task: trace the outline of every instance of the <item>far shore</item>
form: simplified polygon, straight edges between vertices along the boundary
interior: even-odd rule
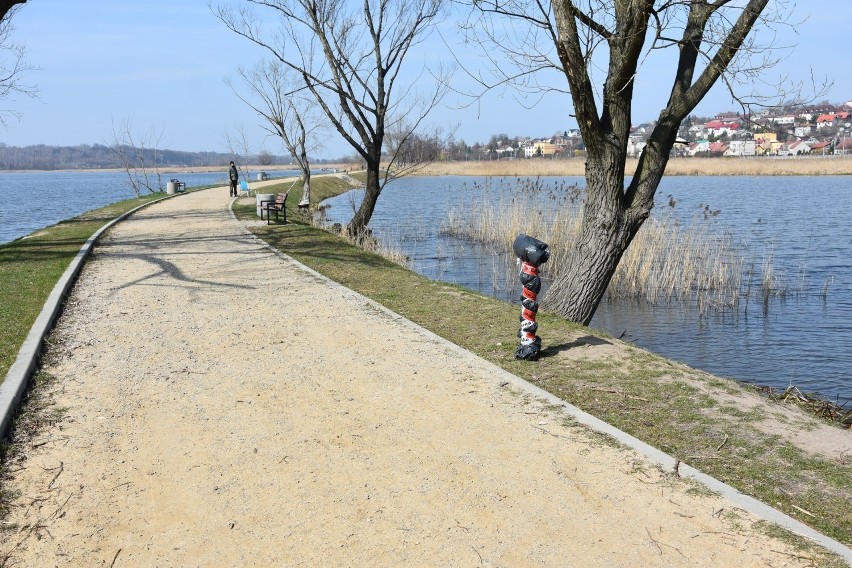
[[[852,155],[838,156],[765,157],[755,158],[727,157],[703,158],[691,157],[670,159],[664,174],[668,176],[823,176],[852,175]],[[413,175],[424,176],[513,176],[527,177],[548,176],[584,176],[586,158],[579,157],[563,159],[536,158],[477,161],[444,161],[434,162],[418,167]],[[226,172],[226,166],[173,167],[160,168],[160,176],[178,176],[184,173]],[[353,172],[361,170],[363,165],[355,163],[335,163],[331,164],[316,164],[313,171],[324,170],[339,172]],[[260,165],[252,164],[240,167],[245,171],[253,172],[296,171],[298,167],[294,165]],[[20,173],[40,171],[112,172],[124,172],[122,168],[84,169],[65,168],[56,170],[7,170],[0,173]],[[633,175],[638,162],[634,157],[626,162],[625,175]]]

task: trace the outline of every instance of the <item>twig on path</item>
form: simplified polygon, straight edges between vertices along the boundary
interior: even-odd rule
[[[33,447],[37,447],[53,442],[65,442],[66,446],[70,439],[68,436],[60,436],[62,437],[52,438],[47,440],[43,442],[35,443],[34,442]]]
[[[481,555],[475,547],[471,545],[471,547],[476,553],[479,558],[480,562],[480,566],[481,565],[484,563],[483,559]]]
[[[111,565],[110,563],[110,568],[113,568],[119,555],[122,550],[120,547],[116,552],[113,559]]]
[[[64,462],[60,462],[60,465],[56,468],[51,468],[53,469],[58,469],[58,471],[54,476],[48,486],[48,489],[52,488],[53,485],[59,476],[64,470]]]
[[[67,503],[76,492],[76,490],[72,491],[66,499],[48,518],[49,519],[55,518],[56,515],[64,508]]]
[[[662,557],[663,552],[661,547],[659,543],[655,540],[648,529],[646,527],[646,532],[651,540],[657,547],[660,554]]]
[[[549,431],[545,429],[534,425],[529,425],[532,427],[545,433],[557,438],[561,438],[569,440],[573,440],[574,438],[554,433]]]
[[[807,560],[814,562],[814,558],[812,557],[799,555],[791,553],[776,550],[770,548],[769,550],[774,553],[783,555],[798,559]]]
[[[662,545],[672,549],[679,553],[683,558],[688,558],[681,550],[674,546],[655,540],[651,535],[650,531],[646,527],[646,532],[651,540],[655,543],[662,556],[662,550],[660,545]]]

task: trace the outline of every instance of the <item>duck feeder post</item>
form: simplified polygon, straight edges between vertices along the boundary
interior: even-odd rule
[[[541,338],[536,334],[538,327],[536,321],[536,316],[539,306],[537,296],[541,289],[542,282],[539,273],[539,267],[549,259],[550,255],[547,244],[527,235],[519,234],[513,244],[513,251],[521,263],[520,280],[522,287],[520,326],[518,333],[520,344],[516,350],[515,359],[536,361],[541,349]]]

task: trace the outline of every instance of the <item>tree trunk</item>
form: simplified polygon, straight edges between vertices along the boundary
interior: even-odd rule
[[[380,157],[370,157],[366,162],[366,175],[365,194],[360,206],[347,227],[347,231],[350,236],[357,241],[363,238],[367,232],[367,225],[371,218],[382,188],[380,181]]]
[[[299,163],[302,174],[302,196],[298,206],[301,208],[308,208],[310,205],[310,186],[311,178],[310,165],[306,150],[305,134],[303,129],[303,134],[300,140],[301,153]]]
[[[556,275],[553,283],[542,301],[542,308],[559,314],[571,321],[585,325],[589,324],[605,292],[621,258],[650,211],[638,215],[626,206],[623,185],[624,160],[607,152],[605,156],[588,160],[586,173],[588,198],[584,209],[578,241],[567,256],[564,265]]]
[[[303,173],[302,196],[298,206],[301,207],[309,207],[310,203],[310,189],[311,175],[309,170]]]

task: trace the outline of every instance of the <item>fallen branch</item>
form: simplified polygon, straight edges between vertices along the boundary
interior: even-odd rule
[[[110,568],[113,568],[119,555],[122,550],[120,547],[116,552],[111,564],[110,563]]]
[[[52,488],[53,485],[59,476],[64,470],[64,462],[60,462],[60,465],[58,466],[58,471],[54,476],[48,486],[48,489]]]
[[[792,507],[801,512],[813,518],[817,518],[816,515],[802,508],[795,505],[796,504],[791,504]]]

